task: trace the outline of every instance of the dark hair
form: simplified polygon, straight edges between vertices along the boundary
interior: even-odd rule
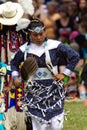
[[[2,0],[0,0],[0,5],[4,3]]]
[[[31,29],[34,27],[41,27],[39,26],[44,27],[44,23],[40,20],[37,18],[31,18],[31,21],[28,27],[27,26],[27,31],[28,33],[30,28]],[[27,40],[28,38],[28,46],[30,43],[29,32],[27,38],[28,36]]]
[[[44,23],[40,20],[37,18],[33,18],[35,19],[32,19],[28,27],[28,29],[32,29],[34,27],[40,26],[44,27]]]
[[[75,39],[75,41],[82,47],[87,44],[85,44],[86,42],[86,40],[85,35],[81,34],[79,34]]]
[[[58,10],[59,14],[61,12],[63,12],[67,15],[65,16],[69,16],[68,10],[66,5],[61,5],[59,9]]]

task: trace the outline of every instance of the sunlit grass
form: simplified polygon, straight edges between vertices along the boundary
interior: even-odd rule
[[[68,120],[64,121],[64,126],[63,130],[87,130],[87,105],[85,105],[83,101],[75,101],[73,102],[65,102],[65,112],[69,111],[69,113],[67,115],[67,119]]]

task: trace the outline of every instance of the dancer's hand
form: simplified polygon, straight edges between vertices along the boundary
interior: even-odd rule
[[[66,75],[65,75],[61,73],[62,74],[58,74],[54,75],[54,79],[58,81],[59,81],[63,80]]]
[[[19,78],[18,77],[14,80],[13,81],[14,86],[18,88],[19,87],[20,87],[22,83],[21,82]]]
[[[7,86],[3,87],[3,92],[7,92],[6,93],[10,91],[12,88],[13,84],[13,80],[10,80]]]

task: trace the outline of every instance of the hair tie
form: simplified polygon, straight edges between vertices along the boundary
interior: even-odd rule
[[[31,22],[39,22],[39,20],[31,20]]]

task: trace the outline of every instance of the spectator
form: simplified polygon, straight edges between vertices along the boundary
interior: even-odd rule
[[[79,34],[79,32],[77,31],[72,31],[69,37],[70,45],[70,47],[74,49],[75,51],[79,52],[79,45],[80,44],[76,43],[75,39]]]
[[[78,84],[78,75],[76,71],[73,71],[73,72],[68,82],[72,85],[68,85],[68,87],[66,89],[66,99],[68,99],[75,100],[79,98]]]
[[[83,99],[87,99],[87,63],[86,63],[83,68],[82,70],[81,77],[81,81],[79,87],[79,89],[80,99],[85,100]]]
[[[58,20],[56,20],[57,32],[57,38],[61,37],[60,36],[61,31],[66,30],[67,30],[69,34],[73,31],[73,22],[70,17],[68,13],[67,6],[62,5],[59,10],[59,13],[61,18]]]
[[[85,0],[80,0],[79,3],[79,14],[80,20],[87,12],[87,1]]]
[[[46,29],[47,37],[51,39],[56,39],[57,35],[56,37],[56,28],[55,21],[61,18],[60,17],[60,16],[57,10],[58,10],[58,3],[56,2],[51,2],[53,1],[47,3],[47,10],[48,10],[46,15],[44,19],[43,18],[44,25],[45,23]]]
[[[80,49],[79,50],[80,58],[83,59],[84,59],[84,62],[87,58],[87,41],[84,35],[80,34],[75,38],[76,43],[79,45]]]
[[[75,30],[71,32],[69,38],[70,43],[71,42],[75,42],[75,38],[79,35],[79,32],[76,30]]]
[[[68,4],[72,3],[73,0],[62,0],[62,4],[65,5],[70,5]]]
[[[69,32],[66,30],[62,30],[60,33],[60,35],[59,40],[65,44],[65,45],[69,46]]]
[[[73,1],[69,4],[68,9],[68,11],[69,15],[74,23],[74,30],[78,30],[80,20],[79,15],[79,9],[78,2],[77,1]]]
[[[85,15],[81,18],[80,24],[79,22],[79,32],[85,36],[85,37],[87,41],[87,21],[86,23],[87,19],[87,14]]]
[[[35,11],[34,9],[34,13],[33,16],[39,18],[41,20],[43,20],[44,19],[46,14],[47,14],[47,10],[46,3],[45,5],[43,0],[32,0],[34,7]]]

